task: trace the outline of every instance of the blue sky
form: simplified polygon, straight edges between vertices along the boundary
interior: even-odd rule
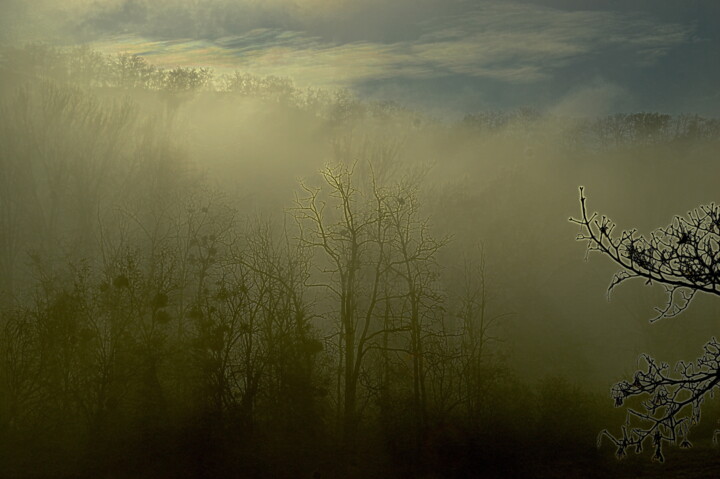
[[[211,66],[220,72],[235,70],[292,77],[298,85],[329,88],[348,87],[363,97],[392,100],[443,114],[459,114],[486,109],[510,109],[526,106],[573,115],[588,115],[647,110],[720,116],[720,0],[545,0],[527,1],[439,0],[97,0],[36,1],[0,0],[1,25],[6,41],[38,40],[61,44],[87,43],[104,51],[138,53],[161,65]]]

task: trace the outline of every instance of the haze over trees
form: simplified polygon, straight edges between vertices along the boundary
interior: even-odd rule
[[[714,186],[720,123],[715,119],[647,113],[581,119],[557,117],[530,110],[476,113],[457,121],[441,121],[393,103],[362,101],[349,92],[297,88],[289,79],[238,73],[222,76],[204,68],[158,68],[140,57],[33,45],[1,49],[0,81],[0,468],[7,477],[314,477],[545,477],[589,468],[602,477],[622,471],[609,451],[595,448],[596,433],[624,420],[605,400],[616,374],[646,348],[653,356],[687,354],[664,321],[638,335],[633,318],[657,298],[633,293],[605,303],[600,293],[606,272],[588,273],[572,253],[572,233],[563,228],[576,185],[594,177],[599,198],[615,211],[650,193],[641,186],[624,196],[613,196],[610,185],[652,176],[658,184],[692,182],[693,191],[637,207],[637,214],[653,225],[669,205],[701,204]],[[683,308],[695,291],[711,286],[716,271],[697,269],[717,256],[712,205],[651,239],[611,239],[608,224],[582,216],[591,244],[613,245],[616,261],[629,266],[618,282],[638,273],[661,283],[673,273],[680,281],[663,316]],[[648,370],[614,393],[623,400],[661,387],[667,371],[648,356]],[[710,383],[692,382],[707,372],[685,369],[681,387],[702,399]],[[649,414],[661,424],[644,432],[627,428],[628,440],[640,444],[668,421],[658,408]],[[684,422],[671,418],[661,440],[687,437]],[[716,306],[697,301],[685,315],[706,314]],[[679,181],[675,169],[680,154],[691,177]],[[718,408],[706,398],[703,414],[714,420]],[[695,261],[685,252],[705,248],[710,256]],[[700,324],[687,338],[711,336]],[[716,346],[706,345],[706,366]]]

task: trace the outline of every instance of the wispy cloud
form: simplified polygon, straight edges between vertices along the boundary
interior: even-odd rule
[[[622,60],[651,63],[675,47],[689,41],[692,29],[678,24],[657,23],[638,14],[628,16],[606,11],[563,11],[529,4],[482,2],[461,13],[424,19],[408,39],[390,42],[363,40],[347,42],[334,41],[308,30],[291,30],[279,27],[251,28],[228,35],[230,29],[217,27],[214,31],[225,35],[193,35],[207,29],[211,14],[197,20],[202,26],[186,27],[174,33],[172,40],[141,34],[163,30],[148,24],[157,21],[146,11],[144,16],[125,9],[122,18],[137,16],[142,18],[141,25],[128,36],[109,38],[97,43],[101,48],[142,54],[161,64],[210,65],[220,69],[235,69],[292,77],[300,84],[347,86],[360,82],[404,77],[431,78],[458,75],[524,84],[552,78],[559,69],[580,60],[603,55],[613,55]],[[338,7],[344,3],[325,1]],[[274,7],[284,3],[277,0]]]
[[[694,29],[687,22],[660,21],[649,12],[614,11],[598,0],[598,10],[549,8],[538,5],[539,0],[321,0],[105,0],[5,0],[0,19],[0,40],[44,40],[56,43],[88,43],[104,51],[136,53],[161,66],[210,66],[222,73],[234,70],[291,77],[301,86],[357,88],[365,96],[381,96],[388,92],[399,98],[420,104],[430,101],[465,109],[481,105],[555,104],[583,85],[597,94],[593,82],[599,77],[627,90],[631,96],[664,102],[667,95],[657,90],[686,83],[681,79],[670,79],[647,95],[647,78],[657,78],[652,71],[674,71],[667,64],[673,52],[689,51],[695,44]],[[598,93],[597,98],[616,98]]]

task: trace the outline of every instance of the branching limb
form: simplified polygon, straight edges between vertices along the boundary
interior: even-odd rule
[[[569,220],[581,227],[576,240],[587,242],[587,253],[598,252],[612,259],[621,269],[613,278],[608,289],[608,295],[618,285],[632,278],[643,278],[647,284],[660,283],[665,289],[667,300],[664,306],[654,308],[657,314],[650,322],[679,315],[689,307],[698,292],[720,296],[720,208],[714,204],[700,206],[683,217],[675,217],[670,225],[655,230],[647,237],[640,235],[633,229],[616,233],[614,223],[608,218],[595,213],[588,215],[584,190],[580,187],[581,218]],[[607,437],[617,448],[616,455],[620,458],[624,457],[628,448],[633,446],[638,454],[648,442],[654,447],[653,460],[664,462],[663,444],[672,443],[682,448],[692,447],[688,437],[690,429],[700,421],[702,404],[707,396],[713,394],[720,381],[720,343],[713,337],[704,347],[704,354],[694,362],[679,362],[672,373],[667,363],[659,363],[648,355],[641,356],[646,368],[636,371],[632,382],[625,380],[613,385],[612,392],[616,408],[622,406],[627,399],[633,397],[643,398],[637,408],[628,408],[626,420],[618,437],[604,429],[598,436],[598,446]],[[716,431],[712,439],[717,440],[720,431]]]
[[[720,207],[714,204],[705,205],[687,213],[686,217],[676,217],[670,225],[656,229],[648,238],[639,234],[633,229],[615,233],[616,225],[607,217],[596,213],[588,214],[584,189],[580,187],[581,214],[579,219],[570,218],[571,222],[579,225],[581,230],[576,239],[587,242],[587,253],[598,252],[607,256],[622,268],[613,278],[608,289],[608,295],[620,284],[630,279],[641,278],[648,284],[658,283],[665,286],[668,299],[664,306],[655,308],[657,315],[652,321],[677,316],[689,306],[698,291],[720,296]]]
[[[634,447],[636,453],[640,453],[648,442],[652,443],[655,451],[653,459],[661,462],[665,459],[662,454],[663,443],[672,443],[682,448],[689,448],[693,446],[688,439],[690,428],[699,423],[701,416],[701,407],[706,397],[717,389],[720,381],[720,343],[713,337],[704,347],[704,354],[693,363],[678,362],[674,370],[675,375],[671,375],[668,363],[659,363],[654,359],[646,355],[641,356],[646,365],[645,369],[636,372],[632,383],[625,380],[613,385],[612,392],[616,407],[622,406],[626,399],[633,397],[643,398],[639,408],[628,408],[625,425],[621,427],[622,437],[615,436],[607,430],[603,430],[598,437],[598,446],[606,436],[618,448],[616,453],[619,458],[625,456],[628,448]]]

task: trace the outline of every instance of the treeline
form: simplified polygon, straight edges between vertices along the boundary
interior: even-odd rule
[[[695,114],[672,115],[654,112],[628,113],[619,113],[597,118],[562,118],[542,115],[531,109],[522,109],[515,112],[489,112],[467,115],[463,118],[462,124],[470,129],[492,134],[511,136],[517,135],[523,131],[532,131],[537,123],[542,123],[546,129],[549,124],[564,132],[560,138],[569,146],[604,150],[625,147],[640,147],[652,145],[677,144],[689,144],[700,141],[717,141],[720,137],[720,120],[715,118],[705,118]]]
[[[242,97],[246,97],[309,111],[318,116],[337,121],[352,115],[377,115],[386,116],[388,111],[408,111],[394,102],[361,103],[347,90],[330,91],[316,88],[297,88],[290,78],[271,76],[260,76],[238,71],[228,74],[217,75],[212,69],[204,67],[184,67],[164,68],[153,65],[142,56],[127,54],[103,54],[87,47],[57,48],[42,44],[29,44],[21,47],[7,45],[0,47],[0,69],[7,84],[21,85],[25,82],[46,79],[60,84],[103,91],[149,91],[169,94],[162,99],[175,107],[178,101],[186,100],[189,94],[203,92],[227,93]]]
[[[201,91],[230,94],[267,101],[305,110],[335,122],[360,117],[384,118],[405,117],[418,126],[424,121],[433,121],[393,101],[361,102],[346,90],[329,91],[321,89],[297,87],[289,77],[260,76],[245,72],[217,75],[212,69],[205,67],[184,67],[164,68],[153,65],[141,56],[128,54],[103,54],[87,47],[56,48],[41,44],[31,44],[21,47],[5,46],[0,49],[0,69],[8,79],[14,78],[22,82],[30,78],[48,78],[61,83],[104,89],[161,91],[178,95]],[[558,140],[570,146],[588,149],[608,149],[659,144],[687,144],[698,141],[717,141],[720,137],[720,119],[702,117],[696,114],[673,115],[656,112],[618,113],[605,116],[576,118],[545,114],[531,108],[521,108],[514,111],[486,111],[465,115],[459,123],[471,131],[510,137],[544,135],[549,127],[559,134]]]

